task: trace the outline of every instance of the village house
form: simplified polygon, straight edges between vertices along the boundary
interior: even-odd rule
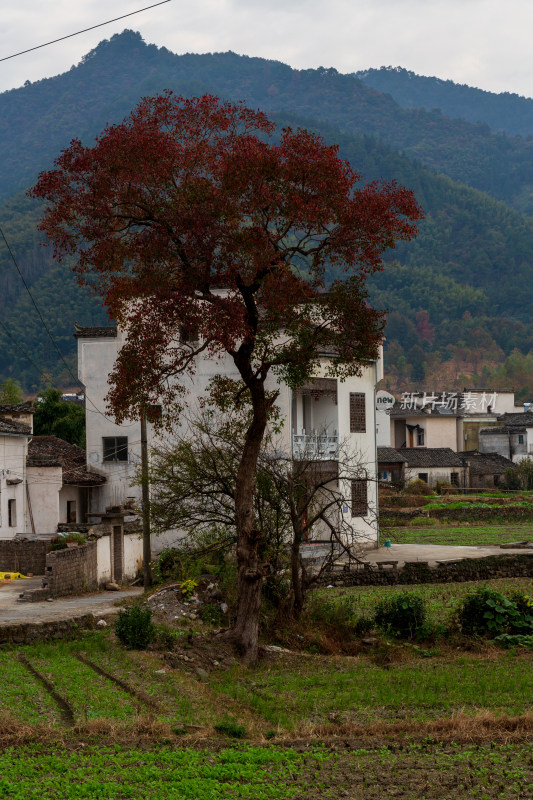
[[[406,458],[405,473],[406,482],[418,479],[422,480],[432,488],[438,483],[446,482],[459,488],[468,486],[468,461],[449,448],[405,448],[398,451]]]
[[[331,355],[323,354],[319,372],[315,378],[294,391],[284,384],[271,383],[280,391],[277,403],[284,421],[279,444],[281,452],[294,458],[321,462],[332,467],[332,481],[337,482],[335,465],[338,460],[339,446],[359,465],[361,476],[337,488],[343,499],[343,513],[358,540],[364,541],[367,546],[377,546],[377,470],[375,416],[375,388],[382,375],[382,358],[365,366],[361,376],[351,376],[342,381],[326,375]],[[114,326],[85,328],[77,327],[79,377],[86,389],[87,467],[106,478],[105,482],[91,493],[89,512],[96,513],[107,507],[133,503],[140,508],[141,492],[138,475],[141,450],[141,422],[134,420],[118,426],[106,409],[106,396],[109,390],[108,379],[124,339],[121,331]],[[189,408],[197,407],[198,399],[206,392],[210,379],[219,374],[237,377],[232,360],[228,357],[215,360],[199,355],[194,380],[186,379]],[[155,551],[178,540],[180,531],[169,531],[152,542]],[[149,449],[163,440],[149,423],[148,428]]]
[[[0,406],[0,538],[9,539],[24,535],[54,537],[60,524],[70,524],[74,531],[77,524],[85,521],[91,489],[105,482],[105,477],[87,470],[85,451],[54,436],[33,436],[33,417],[34,409],[31,403]]]
[[[479,452],[484,453],[495,452],[516,463],[520,460],[533,457],[533,411],[518,413],[505,413],[497,417],[497,424],[492,427],[482,428],[479,432]]]

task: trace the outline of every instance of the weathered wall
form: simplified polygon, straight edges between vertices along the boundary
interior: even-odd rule
[[[130,580],[136,578],[142,570],[143,564],[143,542],[142,537],[137,534],[124,534],[124,579]]]
[[[35,541],[19,539],[4,540],[0,539],[0,569],[6,571],[18,571],[25,575],[30,573],[34,575],[44,575],[46,568],[46,555],[50,545],[50,541]]]
[[[337,574],[334,578],[331,573],[322,578],[321,583],[346,586],[369,585],[419,584],[476,581],[512,577],[533,577],[533,555],[525,554],[523,555],[511,555],[493,556],[477,559],[468,559],[442,564],[430,568],[427,562],[418,562],[406,563],[402,569],[386,568],[382,570],[375,568],[366,568]]]
[[[98,588],[97,571],[97,542],[93,541],[84,545],[51,552],[46,556],[46,579],[52,595],[59,596],[94,591]]]
[[[57,525],[60,520],[59,509],[59,495],[62,485],[62,466],[49,466],[45,467],[29,466],[27,470],[27,480],[32,512],[36,534],[52,534],[57,530]]]

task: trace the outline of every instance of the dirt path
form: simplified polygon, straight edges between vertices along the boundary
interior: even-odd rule
[[[96,616],[103,616],[117,612],[116,603],[125,598],[137,597],[143,594],[143,588],[131,588],[116,592],[106,591],[72,597],[64,597],[49,601],[29,603],[18,603],[18,597],[25,590],[41,587],[41,577],[28,579],[19,579],[7,582],[0,586],[0,626],[18,624],[49,622],[68,619],[90,613]]]

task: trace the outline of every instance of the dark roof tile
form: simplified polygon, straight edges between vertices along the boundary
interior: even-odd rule
[[[102,484],[106,481],[105,477],[87,469],[85,452],[82,448],[51,435],[45,436],[34,436],[29,445],[28,451],[27,466],[43,467],[50,466],[61,466],[63,470],[63,483],[68,484],[89,486]]]
[[[377,447],[378,461],[380,463],[406,463],[407,459],[399,452],[395,449],[391,447]]]
[[[399,448],[398,452],[406,458],[409,467],[432,467],[447,466],[462,467],[462,462],[461,457],[450,448]]]

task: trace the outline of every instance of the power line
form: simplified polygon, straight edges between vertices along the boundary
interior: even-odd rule
[[[0,58],[0,62],[5,61],[50,45],[73,37],[85,32],[87,32],[125,18],[145,11],[160,5],[170,2],[170,0],[160,0],[162,1],[138,10],[118,17],[65,36],[59,38],[31,48],[13,54],[6,57]]]

